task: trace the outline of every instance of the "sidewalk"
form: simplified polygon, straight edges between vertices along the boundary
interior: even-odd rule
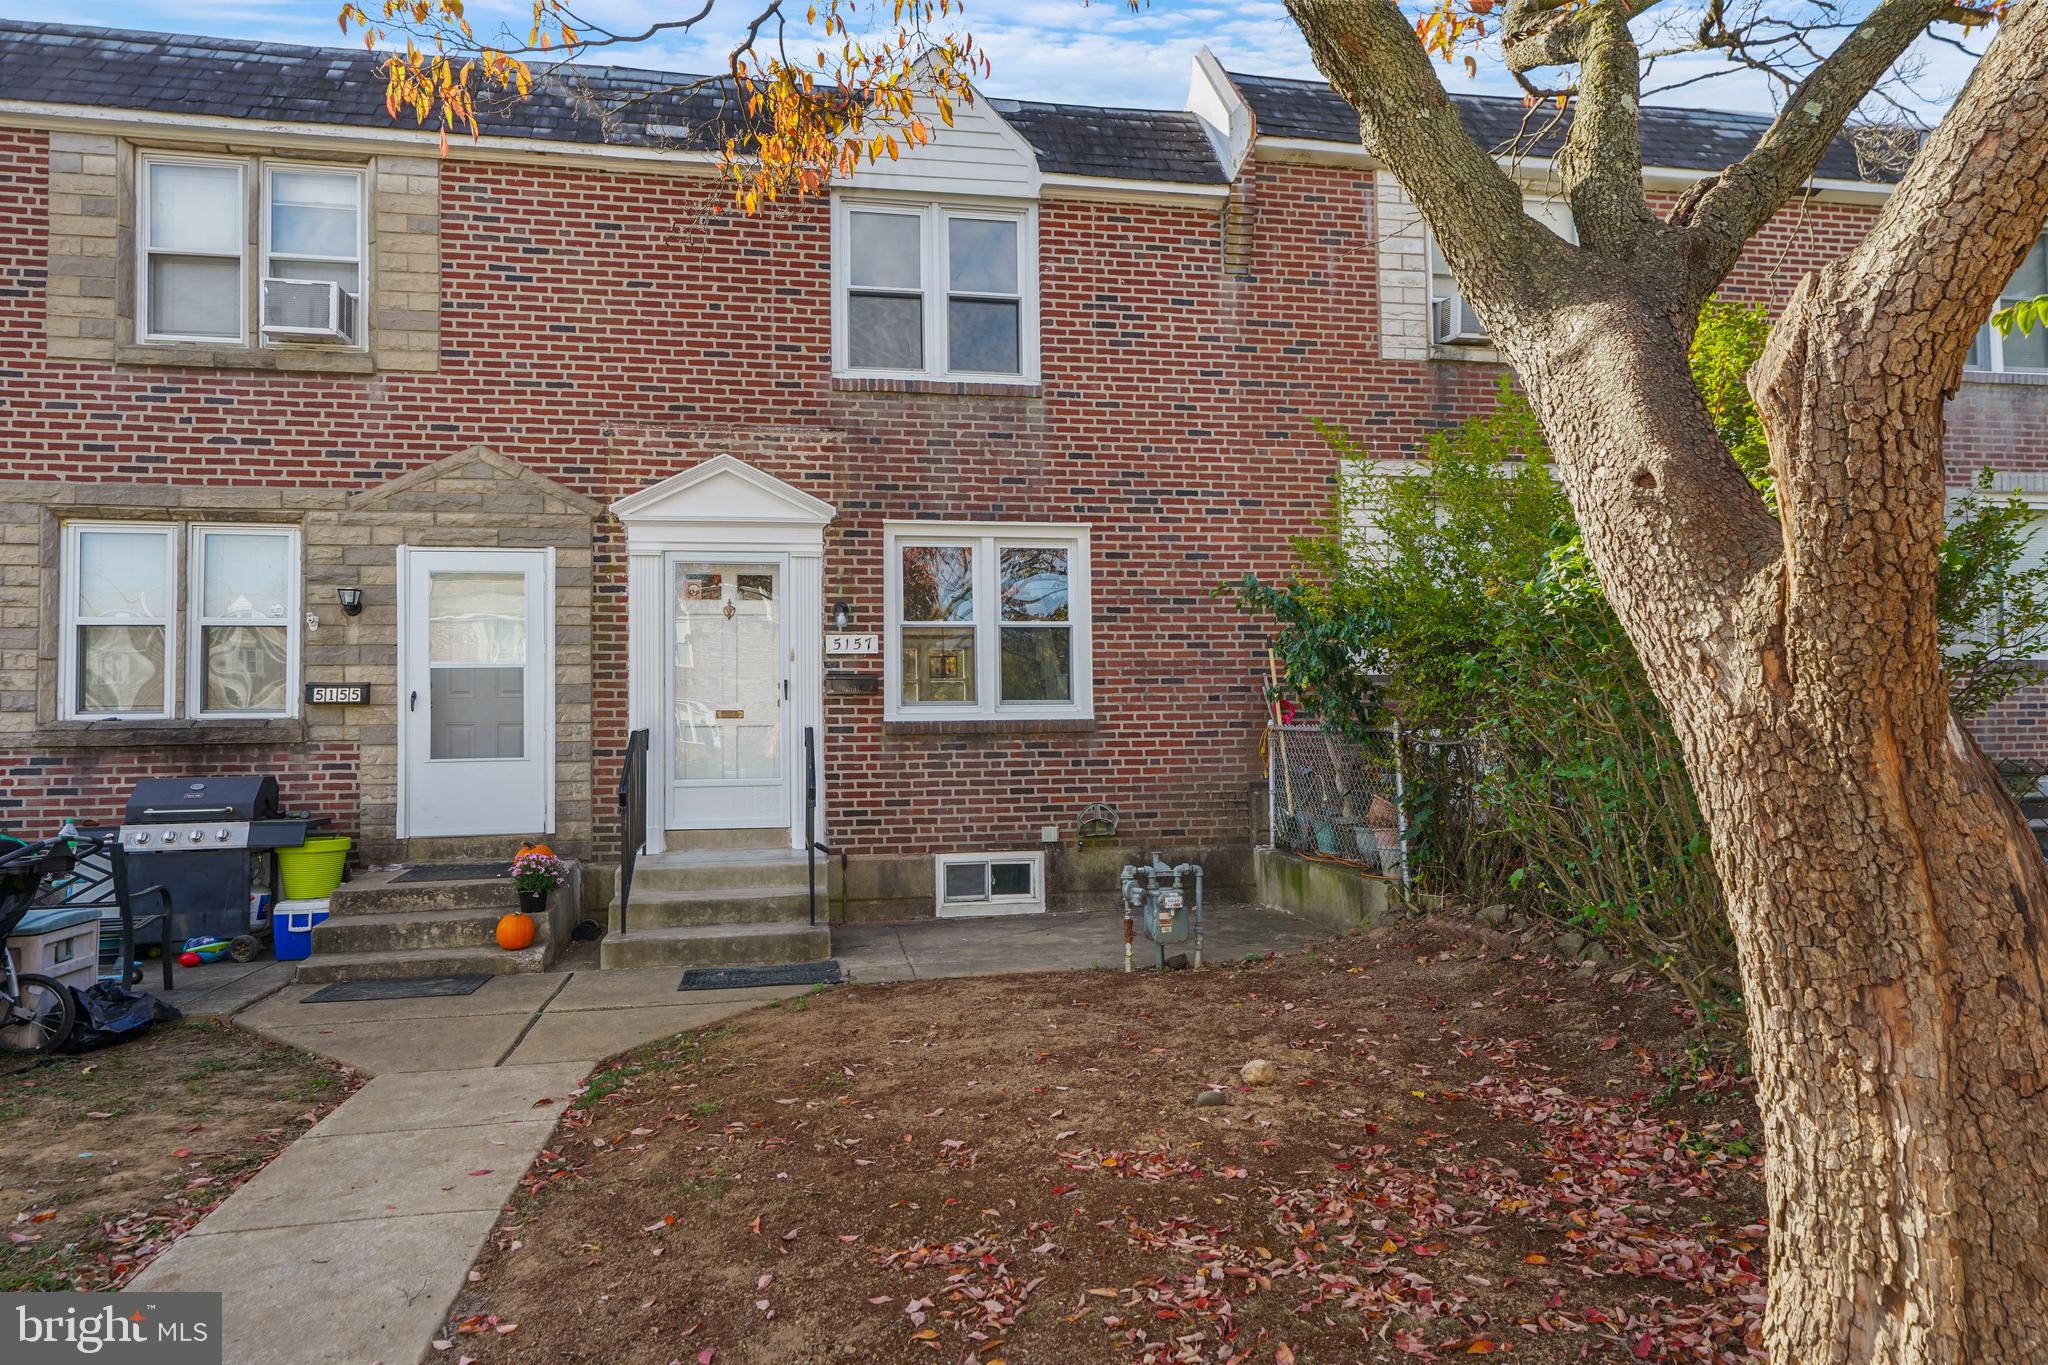
[[[469,996],[332,1004],[301,1003],[318,986],[271,983],[270,991],[232,1016],[239,1026],[355,1066],[374,1078],[145,1269],[129,1287],[138,1291],[224,1290],[225,1360],[255,1365],[417,1361],[428,1349],[486,1236],[594,1061],[640,1043],[709,1024],[772,999],[803,993],[800,987],[678,994],[678,972],[576,972],[493,978]],[[206,992],[255,989],[249,971]],[[206,1013],[199,994],[180,1007]]]
[[[372,1079],[137,1276],[129,1289],[224,1291],[225,1360],[232,1365],[408,1365],[425,1357],[479,1250],[576,1089],[597,1061],[642,1043],[700,1027],[809,988],[775,987],[680,993],[676,969],[597,971],[587,950],[557,972],[492,978],[471,995],[347,1003],[305,1004],[318,985],[287,985],[292,964],[213,965],[180,973],[172,1000],[189,1014],[226,1018],[267,1037],[343,1061]],[[1122,965],[1121,919],[1099,912],[835,927],[833,944],[851,982],[862,983]],[[1320,941],[1327,934],[1293,917],[1245,905],[1210,906],[1207,957],[1213,962]]]

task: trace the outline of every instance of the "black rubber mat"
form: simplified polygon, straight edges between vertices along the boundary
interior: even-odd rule
[[[392,879],[392,883],[431,882],[510,878],[508,865],[497,863],[457,863],[453,864],[426,864],[406,869]]]
[[[332,983],[305,997],[302,1003],[334,1003],[459,996],[471,994],[491,978],[483,975],[451,977],[421,977]]]
[[[816,962],[757,966],[687,969],[682,977],[678,989],[684,991],[787,985],[841,984],[844,978],[841,965],[835,958]]]

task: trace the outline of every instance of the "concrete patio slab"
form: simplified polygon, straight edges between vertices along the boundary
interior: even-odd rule
[[[493,1066],[504,1057],[533,1020],[531,1011],[444,1017],[419,1022],[420,1027],[394,1027],[392,1022],[368,1020],[326,1025],[304,1015],[317,1007],[303,1007],[288,1024],[249,1012],[236,1017],[236,1023],[279,1041],[333,1058],[373,1076],[394,1072],[448,1071]]]
[[[266,1228],[319,1227],[360,1219],[499,1209],[547,1135],[547,1129],[522,1121],[431,1129],[306,1137],[296,1142],[193,1229],[190,1237],[205,1237]]]
[[[674,1005],[695,1002],[709,998],[722,1002],[758,1003],[805,993],[809,986],[760,986],[710,992],[681,992],[679,987],[683,969],[673,967],[663,968],[577,972],[547,1006],[550,1014],[568,1011]]]
[[[242,1023],[286,1022],[294,1025],[312,1020],[324,1024],[370,1021],[394,1021],[463,1016],[514,1013],[532,1014],[571,979],[555,972],[494,976],[470,994],[405,999],[317,1003],[307,1003],[304,998],[324,988],[320,983],[291,984],[258,1004],[239,1018]]]
[[[144,979],[135,987],[175,1006],[188,1018],[224,1020],[289,986],[292,964],[265,960],[242,964],[226,960],[189,969],[174,968],[174,989],[166,993],[161,986],[161,970],[157,964],[143,963]]]
[[[498,1217],[493,1209],[340,1222],[318,1230],[317,1237],[298,1227],[179,1239],[129,1285],[130,1290],[164,1292],[198,1290],[223,1292],[224,1365],[407,1365],[420,1359],[448,1313],[467,1269]]]
[[[554,1125],[589,1069],[588,1063],[580,1060],[535,1066],[510,1066],[477,1070],[391,1073],[375,1077],[307,1133],[308,1138],[394,1132],[508,1122]]]
[[[682,1032],[706,1027],[766,1002],[759,1000],[733,1000],[650,1007],[545,1013],[506,1060],[508,1065],[518,1066],[606,1056]]]

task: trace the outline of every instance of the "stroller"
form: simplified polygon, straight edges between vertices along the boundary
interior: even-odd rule
[[[79,1015],[71,988],[39,973],[16,973],[12,956],[3,943],[36,905],[39,891],[48,877],[67,874],[92,846],[61,837],[0,847],[0,1050],[35,1053],[55,1052],[69,1040]]]

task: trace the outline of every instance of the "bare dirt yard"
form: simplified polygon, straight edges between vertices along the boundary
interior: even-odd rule
[[[133,1041],[87,1054],[40,1059],[0,1053],[0,1217],[7,1219],[8,1239],[0,1248],[0,1291],[106,1290],[120,1286],[347,1096],[358,1081],[348,1069],[219,1024],[183,1022],[154,1029]]]
[[[1428,925],[1339,940],[1301,955],[1181,974],[1069,973],[840,988],[637,1050],[598,1073],[564,1118],[494,1236],[438,1346],[445,1361],[774,1362],[1411,1361],[1497,1354],[1523,1360],[1710,1361],[1754,1359],[1765,1272],[1758,1124],[1749,1085],[1727,1056],[1699,1043],[1673,993],[1642,979],[1592,978]],[[1249,1086],[1239,1072],[1253,1058],[1273,1063],[1271,1083]]]

